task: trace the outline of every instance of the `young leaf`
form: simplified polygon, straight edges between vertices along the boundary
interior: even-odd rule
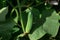
[[[29,12],[28,10],[25,11],[28,11],[28,18],[26,28],[26,33],[29,33],[32,27],[33,17],[32,13],[31,12],[31,8]]]

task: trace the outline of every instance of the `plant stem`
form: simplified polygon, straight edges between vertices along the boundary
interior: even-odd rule
[[[17,0],[18,7],[19,9],[19,14],[20,12],[19,17],[21,18],[19,18],[21,22],[23,32],[25,32],[24,29],[23,20],[22,19],[21,8],[19,0]]]

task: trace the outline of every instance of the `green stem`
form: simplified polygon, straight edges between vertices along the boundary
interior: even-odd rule
[[[19,15],[22,27],[23,32],[25,32],[24,29],[23,20],[22,19],[21,8],[19,1],[20,0],[17,0],[18,8],[19,8],[19,12],[20,14]]]

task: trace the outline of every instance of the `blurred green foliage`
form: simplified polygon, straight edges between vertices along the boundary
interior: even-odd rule
[[[59,9],[60,6],[60,2],[59,5],[52,5],[48,3],[44,0],[0,0],[0,40],[60,40],[60,33],[59,29],[60,23],[60,7]]]

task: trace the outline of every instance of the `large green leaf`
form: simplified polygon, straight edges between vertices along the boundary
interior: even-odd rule
[[[5,8],[0,9],[0,22],[7,20],[6,19],[6,15],[8,12],[8,7],[3,7]]]
[[[55,37],[57,35],[59,27],[59,21],[58,23],[59,15],[55,12],[57,11],[53,11],[51,15],[52,16],[47,17],[45,23],[43,25],[43,29],[48,33],[52,35],[52,37]],[[47,14],[49,14],[48,12]]]
[[[43,37],[46,33],[42,28],[42,26],[38,28],[31,34],[29,34],[29,36],[30,40],[38,40],[38,39]]]
[[[0,35],[2,38],[2,40],[9,40],[10,36],[11,38],[11,33],[12,29],[15,24],[13,21],[9,21],[5,22],[1,24],[0,25]]]
[[[1,9],[0,12],[0,35],[2,38],[2,40],[9,40],[11,36],[11,32],[13,27],[15,24],[14,22],[10,20],[8,21],[6,21],[6,15],[8,12],[8,7],[5,7]]]

